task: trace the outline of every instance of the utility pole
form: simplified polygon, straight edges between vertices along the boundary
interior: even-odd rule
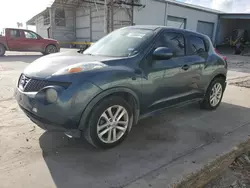
[[[108,27],[109,23],[108,25],[109,19],[109,11],[108,4],[108,0],[104,0],[104,33],[107,34],[108,34],[109,30],[108,28],[109,26]]]

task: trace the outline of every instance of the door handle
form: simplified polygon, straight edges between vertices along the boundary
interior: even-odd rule
[[[186,71],[187,70],[191,67],[190,66],[186,64],[183,66],[182,65],[182,69]]]

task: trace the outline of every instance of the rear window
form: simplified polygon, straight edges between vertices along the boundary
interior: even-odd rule
[[[18,38],[21,37],[20,31],[18,30],[12,30],[14,29],[10,30],[10,36],[14,38]]]
[[[208,51],[205,49],[207,49],[205,43],[205,42],[202,38],[194,36],[190,36],[189,39],[191,47],[191,50],[192,54],[198,54],[204,52]]]

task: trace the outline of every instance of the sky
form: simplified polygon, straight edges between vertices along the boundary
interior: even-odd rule
[[[7,27],[17,27],[17,22],[21,22],[25,25],[26,21],[28,20],[43,10],[50,4],[54,1],[52,0],[0,0],[1,1],[0,14],[0,29]],[[246,3],[250,1],[250,0],[176,0],[178,1],[199,5],[227,12],[239,12],[250,13],[250,3]],[[141,2],[145,1],[147,0],[144,0]]]
[[[227,12],[242,13],[250,13],[250,5],[249,0],[177,0],[179,1],[193,4],[207,7],[223,11]]]
[[[51,4],[52,0],[0,0],[0,29],[8,27],[17,27],[17,22],[22,22],[25,28],[25,23],[31,18],[37,14],[42,11],[50,4]]]

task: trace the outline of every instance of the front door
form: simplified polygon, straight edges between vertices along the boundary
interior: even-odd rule
[[[25,51],[41,51],[39,52],[43,51],[43,47],[44,43],[38,35],[31,31],[23,31],[24,35],[24,41],[22,41],[22,43],[25,49]]]
[[[202,62],[201,58],[194,58],[188,54],[186,49],[187,45],[187,41],[184,35],[180,33],[167,31],[161,33],[156,40],[154,46],[145,61],[142,63],[143,67],[141,67],[145,75],[145,78],[142,83],[143,87],[143,92],[144,106],[146,103],[146,112],[169,106],[175,105],[182,102],[198,97],[198,83],[200,79],[202,67],[200,66]],[[152,55],[154,50],[159,47],[166,47],[170,49],[173,53],[173,58],[166,60],[155,60]]]
[[[204,42],[203,45],[204,49],[200,49],[200,43],[197,47],[199,50],[199,52],[195,51],[194,54],[190,54],[190,42],[185,36],[180,33],[176,32],[170,32],[166,31],[163,35],[164,43],[168,48],[172,50],[174,55],[171,60],[174,65],[170,64],[170,67],[166,69],[164,76],[164,100],[163,98],[164,105],[170,106],[179,103],[201,97],[202,95],[199,85],[204,64],[205,60],[203,56],[198,55],[201,54],[205,55]],[[169,64],[171,62],[165,62]]]
[[[142,61],[140,65],[144,75],[146,75],[142,81],[143,93],[142,91],[143,99],[143,108],[142,113],[146,113],[160,108],[165,107],[167,101],[170,100],[174,96],[183,92],[184,88],[183,80],[179,79],[179,75],[181,74],[181,70],[182,66],[181,61],[178,60],[180,55],[182,57],[181,51],[185,54],[185,45],[183,44],[182,48],[179,53],[175,53],[173,58],[166,60],[158,60],[154,59],[153,54],[154,50],[159,47],[170,47],[167,43],[166,33],[161,33],[156,39],[150,52],[143,62]],[[172,34],[168,35],[173,38]],[[184,43],[184,37],[182,41]]]

